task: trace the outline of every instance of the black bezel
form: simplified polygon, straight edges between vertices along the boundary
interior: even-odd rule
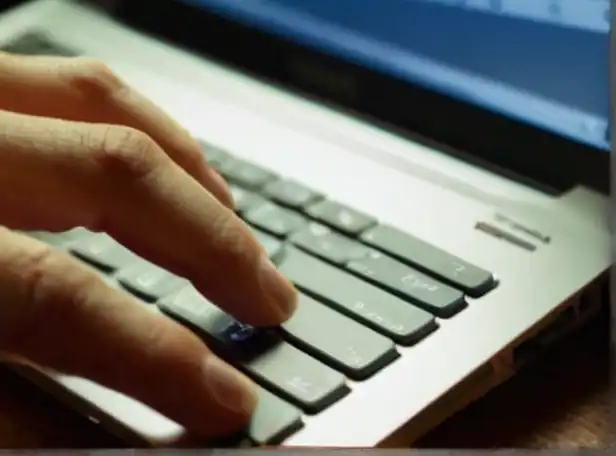
[[[118,18],[143,31],[167,40],[308,96],[318,98],[332,105],[384,123],[400,131],[438,141],[450,152],[455,151],[558,190],[564,190],[575,184],[583,184],[605,193],[609,193],[609,174],[610,154],[602,150],[581,144],[462,102],[452,99],[362,67],[348,63],[206,11],[178,0],[155,0],[146,5],[141,2],[121,1],[116,13]],[[310,72],[317,77],[305,77]],[[407,109],[418,105],[421,109]]]
[[[2,12],[9,9],[14,7],[21,3],[23,3],[23,0],[2,0],[0,3],[0,12]]]

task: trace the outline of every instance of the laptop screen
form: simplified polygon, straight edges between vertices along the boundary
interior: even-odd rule
[[[217,13],[352,62],[535,126],[609,152],[609,54],[610,0],[183,0]]]

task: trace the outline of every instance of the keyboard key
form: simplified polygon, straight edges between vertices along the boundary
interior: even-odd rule
[[[343,265],[352,260],[361,258],[368,254],[370,249],[364,245],[333,231],[329,228],[316,223],[309,223],[303,230],[292,235],[290,239],[293,244],[302,249],[312,254],[335,264]]]
[[[158,301],[157,305],[162,312],[182,322],[195,329],[213,345],[213,349],[229,353],[236,356],[249,357],[258,352],[272,342],[270,335],[267,331],[260,331],[248,325],[242,324],[213,304],[199,293],[191,284],[171,295],[167,296]],[[247,340],[251,344],[244,344]]]
[[[155,265],[144,260],[140,260],[126,268],[119,271],[116,278],[121,285],[130,292],[147,301],[155,301],[178,290],[188,284],[187,280],[177,276]]]
[[[297,311],[282,327],[286,337],[295,345],[356,380],[362,380],[372,375],[387,365],[399,356],[392,341],[361,325],[305,295],[301,295]]]
[[[437,328],[435,318],[430,314],[348,273],[295,249],[289,248],[279,266],[279,270],[300,289],[339,311],[383,334],[402,345],[409,345],[421,340]]]
[[[104,282],[109,286],[114,289],[120,291],[124,291],[123,287],[119,284],[115,277],[108,275],[99,275]],[[98,273],[100,272],[94,269],[93,270],[94,273]]]
[[[298,210],[322,198],[321,195],[298,183],[287,179],[272,182],[265,187],[262,193],[267,197],[282,205]]]
[[[275,174],[258,166],[240,159],[233,159],[222,163],[220,171],[227,179],[251,190],[257,190],[276,178]]]
[[[247,222],[267,232],[280,237],[285,237],[301,229],[307,222],[302,216],[290,210],[289,210],[268,202],[246,213],[244,217]]]
[[[249,438],[258,445],[271,444],[279,443],[302,427],[301,414],[300,410],[275,396],[266,390],[260,388],[259,395],[259,402],[246,432]]]
[[[343,375],[326,366],[313,358],[285,342],[281,342],[244,365],[247,372],[270,389],[299,406],[309,413],[317,413],[328,407],[346,395],[349,391]]]
[[[260,206],[266,203],[267,201],[259,195],[237,186],[231,185],[230,190],[235,203],[235,209],[237,213],[242,214],[252,209]]]
[[[223,150],[217,147],[202,141],[200,141],[205,153],[206,159],[209,165],[216,170],[220,170],[229,161],[233,160],[232,156]]]
[[[462,290],[471,297],[480,297],[494,287],[495,283],[494,277],[491,273],[469,263],[423,241],[392,227],[384,226],[377,226],[362,235],[361,240],[377,249],[381,250],[402,261],[433,275],[457,288]]]
[[[60,247],[87,236],[92,236],[92,233],[84,228],[79,227],[68,231],[55,233],[56,232],[47,232],[43,231],[29,232],[23,233],[40,241],[55,247]]]
[[[10,53],[35,56],[59,56],[72,57],[78,55],[75,51],[57,43],[51,40],[45,35],[37,33],[28,33],[18,38],[14,41],[3,47],[3,50]]]
[[[274,237],[262,232],[258,230],[253,230],[253,234],[254,234],[257,240],[266,251],[270,259],[275,259],[281,252],[283,247],[283,243],[278,239]]]
[[[442,318],[449,318],[467,306],[463,293],[440,282],[412,268],[377,251],[372,251],[369,255],[359,260],[354,260],[348,263],[347,268],[351,271],[371,282],[383,287],[405,299],[421,307],[435,315]]]
[[[210,343],[211,348],[240,367],[250,376],[263,386],[311,413],[317,413],[335,402],[349,392],[342,375],[287,343],[273,337],[273,331],[262,330],[240,323],[204,298],[190,285],[176,294],[163,298],[158,304],[160,309],[165,313],[194,329]]]
[[[70,243],[69,248],[70,252],[79,258],[104,271],[114,271],[127,266],[139,260],[134,254],[106,234],[92,234],[91,236],[87,236]]]
[[[377,223],[376,219],[367,215],[354,210],[335,202],[329,201],[323,201],[308,207],[306,211],[310,216],[323,223],[331,227],[350,235],[356,235]]]

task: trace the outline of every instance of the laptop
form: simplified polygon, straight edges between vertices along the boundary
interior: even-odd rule
[[[428,430],[507,379],[600,311],[610,259],[608,220],[609,118],[609,1],[368,0],[159,0],[155,2],[40,0],[21,3],[0,15],[0,48],[27,54],[83,55],[99,59],[178,119],[203,143],[209,159],[231,183],[239,215],[250,224],[283,273],[296,284],[302,295],[299,311],[289,325],[274,329],[276,342],[247,357],[237,354],[261,331],[234,321],[219,330],[190,318],[196,310],[181,300],[183,290],[161,292],[146,273],[130,277],[95,246],[99,235],[83,232],[77,237],[56,233],[40,237],[71,252],[156,312],[161,311],[221,345],[234,344],[227,357],[261,386],[263,396],[251,423],[232,444],[347,447],[409,446]],[[135,446],[211,445],[141,403],[85,379],[20,368],[20,374]],[[197,299],[200,304],[221,312],[214,304]]]

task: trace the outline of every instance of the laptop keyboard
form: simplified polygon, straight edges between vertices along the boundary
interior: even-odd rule
[[[257,238],[280,269],[300,290],[300,301],[297,312],[279,328],[257,329],[238,322],[208,301],[187,281],[137,256],[105,234],[92,233],[80,228],[64,233],[30,233],[35,237],[66,250],[103,274],[110,283],[134,295],[142,301],[195,331],[207,341],[214,350],[254,379],[262,388],[259,408],[246,434],[254,444],[276,443],[301,427],[303,414],[318,414],[351,392],[346,380],[365,381],[398,358],[397,346],[412,346],[439,329],[438,320],[451,318],[468,306],[465,296],[477,298],[490,291],[497,284],[492,274],[408,234],[378,222],[375,218],[338,203],[296,182],[279,177],[267,170],[208,145],[209,162],[228,179],[237,204],[237,212],[252,228]]]
[[[321,193],[240,158],[227,151],[209,144],[204,144],[210,162],[230,183],[238,215],[245,220],[277,266],[300,289],[300,301],[297,312],[279,328],[257,329],[238,322],[208,301],[187,281],[137,256],[108,236],[78,228],[65,233],[29,233],[45,242],[66,250],[101,273],[109,283],[130,293],[154,310],[158,310],[195,331],[219,354],[251,377],[260,387],[261,401],[250,425],[243,435],[254,444],[273,444],[281,441],[302,427],[302,416],[319,414],[352,392],[347,380],[363,382],[399,358],[398,346],[413,346],[439,329],[439,320],[452,318],[469,305],[465,297],[480,298],[496,286],[495,275],[397,229],[381,223],[374,217],[334,201]],[[54,48],[35,35],[27,35],[36,38],[36,50]],[[16,49],[28,48],[23,42]]]

